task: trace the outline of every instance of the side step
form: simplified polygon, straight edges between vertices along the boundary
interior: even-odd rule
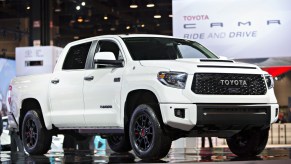
[[[100,129],[78,129],[78,132],[84,134],[122,134],[124,133],[124,129],[112,129],[106,128],[102,128]]]

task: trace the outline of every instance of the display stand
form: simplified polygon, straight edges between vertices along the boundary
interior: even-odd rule
[[[61,53],[62,49],[63,48],[51,46],[41,46],[39,47],[17,47],[16,50],[16,76],[20,76],[37,74],[52,73],[55,66],[58,58]]]

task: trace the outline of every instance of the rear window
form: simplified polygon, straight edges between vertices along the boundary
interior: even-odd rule
[[[73,46],[70,48],[67,54],[64,62],[63,67],[64,70],[77,69],[84,69],[85,67],[86,61],[91,44],[91,42],[87,42],[89,43],[85,43]]]

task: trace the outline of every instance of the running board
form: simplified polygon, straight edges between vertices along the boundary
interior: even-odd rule
[[[124,129],[112,129],[106,128],[108,129],[103,128],[101,129],[78,129],[79,134],[80,133],[87,134],[122,134],[124,133]]]

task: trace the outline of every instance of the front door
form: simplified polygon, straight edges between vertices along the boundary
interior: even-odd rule
[[[121,125],[120,114],[120,97],[121,91],[122,77],[124,69],[123,67],[115,68],[111,66],[101,65],[95,65],[92,69],[86,71],[86,74],[87,80],[84,81],[84,92],[85,111],[84,115],[87,126],[104,128],[102,127],[109,127],[113,128]],[[96,52],[113,52],[115,56],[116,60],[123,60],[123,55],[119,45],[117,41],[111,40],[99,40],[97,46],[95,55],[99,54]]]

